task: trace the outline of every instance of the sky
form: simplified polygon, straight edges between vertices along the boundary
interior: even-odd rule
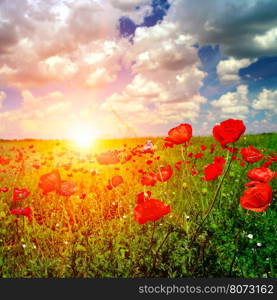
[[[277,132],[277,0],[215,0],[211,1],[193,0],[0,0],[0,138],[7,139],[36,138],[69,138],[78,131],[88,130],[100,137],[165,136],[169,129],[181,123],[191,123],[194,135],[210,135],[214,125],[228,118],[244,120],[248,133]]]

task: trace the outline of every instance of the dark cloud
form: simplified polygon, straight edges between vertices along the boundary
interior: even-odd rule
[[[277,48],[272,46],[262,47],[255,39],[256,36],[264,35],[270,30],[277,27],[277,1],[271,0],[243,0],[239,1],[229,0],[222,0],[206,1],[196,0],[192,1],[184,0],[172,0],[167,18],[173,21],[178,20],[183,26],[184,30],[194,35],[202,45],[209,44],[220,44],[223,54],[238,57],[252,57],[277,55]]]

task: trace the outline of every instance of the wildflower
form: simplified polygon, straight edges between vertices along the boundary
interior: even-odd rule
[[[255,168],[249,171],[247,175],[249,179],[256,181],[264,182],[268,182],[272,180],[273,178],[277,176],[277,173],[269,169],[269,168],[262,167],[260,168]]]
[[[25,199],[26,198],[29,196],[30,192],[29,190],[25,189],[14,188],[13,195],[13,197],[12,201],[14,202]]]
[[[180,170],[180,166],[182,165],[183,161],[179,161],[175,163],[174,167],[178,170]]]
[[[14,209],[10,210],[10,213],[14,215],[19,215],[26,216],[28,218],[29,222],[32,220],[32,212],[31,208],[27,207],[20,209]]]
[[[61,181],[60,186],[58,192],[61,195],[66,196],[70,196],[74,194],[77,190],[77,186],[76,182],[66,181]]]
[[[200,148],[201,151],[204,151],[208,148],[204,145],[201,145]]]
[[[262,159],[263,156],[258,149],[255,149],[252,145],[246,148],[242,148],[241,150],[241,153],[243,160],[249,163],[254,163]]]
[[[167,167],[162,166],[160,167],[160,171],[157,175],[157,180],[161,182],[163,182],[169,180],[173,173],[172,169],[170,165],[165,166]]]
[[[123,183],[123,179],[122,176],[118,175],[120,176],[113,176],[111,180],[109,180],[109,185],[107,187],[108,189],[112,189],[112,188],[116,187],[122,183]]]
[[[145,201],[136,205],[134,209],[134,217],[136,221],[140,224],[143,224],[149,221],[153,221],[153,222],[161,218],[161,217],[170,213],[170,206],[165,204],[165,203],[157,199],[149,199]]]
[[[224,148],[227,144],[236,142],[246,130],[246,128],[242,120],[240,120],[228,119],[215,126],[213,129],[213,135],[216,141],[217,141],[221,144]]]
[[[168,137],[165,138],[165,141],[169,142],[173,144],[182,144],[189,141],[191,139],[192,135],[192,128],[190,124],[180,124],[180,125],[176,127],[171,129],[168,133]]]
[[[194,158],[197,159],[201,158],[203,155],[203,153],[198,153],[196,154],[195,154]]]
[[[98,163],[103,165],[114,164],[118,163],[120,160],[117,151],[107,151],[109,152],[102,153],[96,157],[96,159],[98,162]]]
[[[212,163],[212,164],[205,166],[204,173],[205,176],[201,178],[206,181],[211,181],[217,179],[218,176],[222,175],[223,171],[223,169],[222,164],[218,163]]]
[[[221,156],[216,156],[218,157],[214,157],[214,163],[218,163],[222,165],[226,163],[226,160]]]
[[[260,183],[244,191],[244,195],[240,198],[240,203],[243,208],[257,212],[261,212],[265,211],[272,201],[272,188],[266,183]]]
[[[154,186],[156,184],[157,178],[156,174],[152,172],[147,175],[142,177],[141,180],[141,184],[145,186]]]
[[[151,196],[151,192],[149,191],[145,192],[142,192],[137,195],[137,204],[139,204],[146,201],[147,200],[149,200]]]
[[[39,186],[43,191],[43,194],[46,194],[53,191],[58,191],[60,187],[61,179],[60,175],[58,170],[55,170],[50,173],[44,174],[44,175],[40,177]]]

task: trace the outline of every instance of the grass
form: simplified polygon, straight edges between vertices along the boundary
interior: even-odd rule
[[[83,151],[66,141],[38,141],[34,140],[10,141],[0,141],[0,156],[10,160],[9,164],[0,166],[0,187],[9,187],[9,192],[0,192],[0,277],[9,278],[21,277],[28,278],[77,277],[84,278],[107,277],[264,277],[276,277],[277,218],[275,197],[266,212],[257,213],[243,209],[239,204],[239,200],[245,187],[247,170],[260,166],[262,162],[242,167],[238,161],[234,161],[223,182],[209,216],[207,213],[221,178],[208,182],[202,180],[204,166],[211,163],[214,156],[228,156],[218,145],[213,154],[209,154],[209,148],[203,152],[204,156],[196,160],[188,157],[189,152],[198,153],[201,145],[217,144],[212,137],[193,137],[190,146],[185,149],[180,146],[163,149],[163,140],[159,138],[151,138],[155,145],[155,153],[136,156],[124,164],[100,165],[94,156],[106,150],[124,150],[120,155],[127,155],[135,146],[144,144],[148,138],[97,141],[89,151]],[[138,193],[151,190],[153,197],[165,202],[171,206],[171,212],[154,223],[150,222],[140,225],[134,220],[133,211]],[[40,176],[57,168],[63,179],[76,182],[79,190],[69,198],[52,192],[44,196],[38,185]],[[277,134],[244,135],[235,146],[240,148],[252,145],[260,150],[266,149],[265,155],[277,151]],[[174,174],[169,181],[156,183],[155,187],[143,187],[140,182],[140,169],[157,172],[159,166],[171,164]],[[31,206],[33,213],[33,220],[29,223],[26,217],[10,215],[10,208]],[[16,203],[11,202],[14,187],[27,189],[31,192],[27,198]],[[114,175],[121,175],[125,181],[113,190],[106,189],[109,179]],[[179,171],[173,167],[175,163],[184,159],[191,164],[182,164]],[[16,163],[17,149],[23,152],[23,159]],[[192,177],[190,168],[193,163],[199,173]],[[276,181],[270,184],[276,192]],[[84,200],[80,197],[83,192],[87,193]],[[152,160],[153,164],[147,165],[146,160]],[[270,168],[276,171],[276,167],[273,163]],[[41,166],[35,169],[34,164]]]

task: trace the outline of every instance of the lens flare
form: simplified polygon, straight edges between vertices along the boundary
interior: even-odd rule
[[[83,148],[89,148],[97,138],[98,136],[97,132],[94,131],[91,127],[83,125],[77,125],[73,130],[72,129],[71,138],[78,147]]]

